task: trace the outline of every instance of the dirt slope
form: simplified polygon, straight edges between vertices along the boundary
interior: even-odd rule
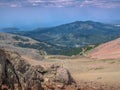
[[[78,57],[74,58],[76,57],[69,59],[71,58],[66,59],[68,58],[61,59],[57,58],[52,58],[56,56],[50,56],[52,57],[48,56],[50,57],[45,57],[49,60],[41,61],[39,62],[46,64],[50,64],[52,63],[57,64],[66,68],[69,69],[70,72],[73,77],[80,86],[81,87],[88,87],[86,86],[92,87],[92,89],[88,88],[82,89],[80,90],[120,90],[120,76],[119,78],[120,74],[120,59],[114,59],[102,60],[98,60],[85,57],[79,56],[81,57]]]
[[[88,56],[92,58],[101,59],[116,59],[120,58],[120,38],[117,39],[106,43],[100,45],[94,49],[89,52],[88,51]]]

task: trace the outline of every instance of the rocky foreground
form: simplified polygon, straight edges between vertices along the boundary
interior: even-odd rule
[[[25,60],[21,58],[19,54],[14,52],[10,52],[0,49],[0,90],[62,90],[60,89],[71,90],[68,88],[72,88],[72,90],[77,90],[78,88],[76,86],[75,82],[71,76],[68,70],[62,67],[53,65],[49,66],[47,66],[43,67],[39,65],[35,66],[32,66],[25,61]]]
[[[85,61],[85,63],[81,62],[81,63],[83,63],[78,65],[79,62],[74,63],[74,60],[68,63],[69,59],[67,62],[67,59],[65,65],[63,65],[63,67],[60,66],[55,64],[49,65],[51,64],[45,65],[34,65],[30,64],[17,53],[15,52],[7,51],[3,49],[0,49],[0,90],[120,90],[120,87],[118,86],[114,86],[116,85],[115,83],[111,86],[104,84],[94,82],[94,80],[96,76],[93,76],[91,77],[91,74],[86,75],[85,73],[83,76],[79,74],[79,67],[81,69],[86,69],[84,68],[85,66],[87,68],[88,64],[91,65],[93,61],[89,62],[89,63]],[[99,74],[101,69],[100,70],[96,69],[99,65],[94,61],[93,65],[94,64],[96,63],[97,67],[95,67],[95,70],[91,69],[88,69],[95,72],[99,71]],[[76,80],[75,82],[70,73],[71,71],[73,76],[74,76],[82,78],[83,79],[74,79]],[[104,79],[104,77],[97,75],[100,77],[96,80],[100,80]],[[62,68],[66,66],[70,66],[69,68],[70,72],[67,70],[68,69]],[[88,78],[89,81],[84,81],[81,80],[86,78]],[[89,71],[85,71],[89,73],[91,72]],[[84,66],[84,67],[81,67],[83,64]],[[75,67],[77,68],[77,71],[74,70],[76,70]],[[119,76],[117,80],[119,81]],[[72,65],[75,65],[74,68]],[[76,76],[77,74],[78,72],[78,76]],[[89,76],[91,79],[89,80]],[[80,71],[81,73],[83,72],[81,71]],[[112,78],[114,75],[113,73],[113,75]],[[69,63],[70,65],[68,65]],[[118,81],[117,83],[119,83]]]

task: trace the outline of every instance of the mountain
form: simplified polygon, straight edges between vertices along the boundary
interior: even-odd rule
[[[24,56],[25,55],[29,57],[31,57],[37,60],[42,60],[43,58],[40,54],[40,53],[42,49],[40,50],[39,48],[38,50],[34,48],[31,47],[35,45],[39,43],[41,43],[37,41],[27,37],[17,35],[5,33],[0,33],[0,48],[2,48],[8,51],[17,52],[21,55]],[[28,45],[29,47],[24,46],[24,45]]]
[[[120,60],[120,38],[113,40],[103,44],[99,45],[99,46],[92,50],[88,53],[88,56],[92,58],[103,59],[118,59],[119,58]]]
[[[22,55],[29,55],[34,57],[38,59],[42,58],[38,56],[42,55],[40,54],[45,55],[46,53],[47,51],[47,54],[56,54],[57,51],[59,53],[61,49],[62,48],[48,43],[42,42],[32,39],[28,37],[18,35],[6,33],[0,33],[0,48],[4,48],[8,50],[18,52]]]
[[[0,32],[10,32],[8,33],[12,32],[16,32],[20,31],[20,29],[15,27],[8,27],[6,28],[2,28],[1,27]]]
[[[89,21],[78,21],[74,22],[58,26],[49,28],[39,28],[32,31],[22,32],[16,33],[19,34],[30,37],[36,40],[41,41],[42,41],[53,44],[54,45],[62,47],[69,47],[71,48],[76,47],[80,47],[93,44],[98,44],[112,40],[117,38],[120,37],[120,27],[118,27],[114,25],[105,24],[97,22]]]

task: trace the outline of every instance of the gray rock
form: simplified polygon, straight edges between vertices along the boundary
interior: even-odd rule
[[[64,85],[68,85],[73,83],[73,80],[68,70],[59,66],[53,65],[46,69],[39,65],[37,66],[32,66],[29,64],[19,56],[19,54],[12,52],[8,52],[4,50],[0,49],[0,87],[1,85],[0,90],[4,89],[19,90],[42,90],[46,88],[47,86],[47,90],[52,89],[56,87],[64,87]]]

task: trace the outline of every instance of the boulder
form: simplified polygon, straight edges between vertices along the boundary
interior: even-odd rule
[[[73,80],[68,70],[64,68],[60,67],[59,67],[56,72],[56,81],[59,82],[66,84],[72,84],[70,83],[74,81]]]
[[[62,89],[66,84],[66,86],[71,84],[75,82],[74,81],[71,76],[68,70],[57,65],[51,65],[51,66],[47,68],[40,66],[42,65],[32,66],[27,62],[25,60],[21,58],[19,54],[14,52],[9,52],[2,49],[0,49],[0,90],[9,90],[7,89],[16,90],[48,90],[52,90],[56,88],[60,88]]]

